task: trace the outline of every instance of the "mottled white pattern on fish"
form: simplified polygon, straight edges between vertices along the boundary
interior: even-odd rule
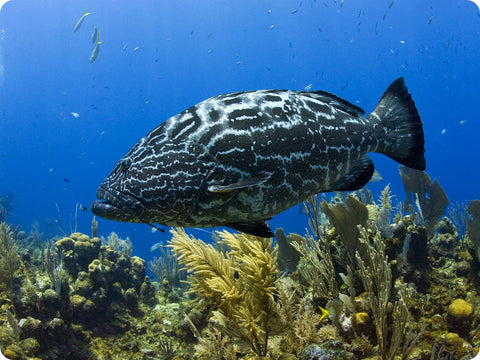
[[[390,152],[402,145],[409,132],[416,132],[415,154],[405,154],[406,158],[415,156],[414,164],[404,163],[419,168],[424,167],[422,126],[414,105],[401,78],[393,90],[400,93],[386,98],[388,90],[373,113],[365,119],[361,109],[328,93],[263,90],[222,95],[204,101],[167,120],[139,141],[120,161],[98,190],[97,197],[107,202],[94,202],[92,210],[100,216],[122,221],[143,222],[155,222],[171,226],[207,227],[225,225],[253,233],[269,235],[255,227],[261,227],[263,221],[297,204],[316,193],[335,190],[335,186],[353,188],[363,185],[373,167],[365,155],[370,152],[382,152],[394,158]],[[416,123],[407,129],[398,129],[398,139],[388,134],[394,130],[383,119],[399,111],[397,123],[405,112],[414,117]],[[353,179],[346,185],[339,185],[347,174]],[[357,171],[354,164],[361,164],[366,170]],[[405,102],[399,110],[397,100]]]

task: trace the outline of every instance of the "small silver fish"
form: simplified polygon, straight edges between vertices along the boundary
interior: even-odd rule
[[[96,43],[95,42],[97,38],[97,36],[98,30],[96,24],[94,27],[94,30],[92,34],[91,39],[92,43]]]
[[[97,42],[94,49],[91,54],[89,62],[92,63],[96,60],[97,56],[98,58],[99,51],[99,47],[101,43],[99,39],[99,32],[98,30],[97,38]]]
[[[375,169],[373,174],[369,182],[371,183],[374,182],[378,182],[383,180],[383,177],[378,170]]]
[[[90,14],[87,9],[85,12],[78,21],[74,27],[74,30],[72,31],[76,32],[81,26],[86,16],[90,15]]]

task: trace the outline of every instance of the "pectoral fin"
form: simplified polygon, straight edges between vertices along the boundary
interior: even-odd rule
[[[330,185],[330,191],[353,191],[358,190],[365,186],[370,180],[375,170],[373,162],[369,157],[364,157],[356,162],[349,172],[342,177],[338,180]]]
[[[238,222],[225,224],[225,226],[229,227],[236,230],[252,235],[260,237],[269,238],[273,237],[274,235],[273,233],[266,223],[266,220],[270,220],[268,219],[252,222]]]
[[[227,185],[212,185],[208,187],[208,191],[214,193],[227,193],[231,191],[246,188],[253,186],[260,185],[267,181],[274,173],[263,171],[249,178],[243,179],[237,182]]]

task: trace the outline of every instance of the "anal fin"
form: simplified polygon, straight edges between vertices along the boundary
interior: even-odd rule
[[[365,186],[369,182],[373,175],[375,170],[373,162],[369,157],[364,157],[356,162],[349,172],[342,177],[338,180],[330,185],[329,188],[330,191],[353,191],[358,190]]]
[[[260,237],[269,238],[273,237],[274,235],[273,233],[266,223],[266,220],[270,220],[265,218],[265,220],[261,220],[253,222],[237,222],[224,224],[224,226],[237,230],[244,233]]]

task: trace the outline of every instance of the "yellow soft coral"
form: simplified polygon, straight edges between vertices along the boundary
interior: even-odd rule
[[[262,356],[266,355],[268,332],[275,306],[274,296],[276,292],[276,284],[278,279],[277,260],[277,247],[272,245],[272,240],[245,234],[232,234],[226,231],[218,233],[222,243],[228,246],[231,251],[224,253],[216,250],[213,246],[195,238],[187,235],[183,229],[171,229],[172,239],[169,245],[181,264],[187,267],[190,274],[191,292],[198,293],[218,309],[219,313],[216,317],[222,319],[216,323],[220,330],[230,336],[250,344],[253,351]]]

